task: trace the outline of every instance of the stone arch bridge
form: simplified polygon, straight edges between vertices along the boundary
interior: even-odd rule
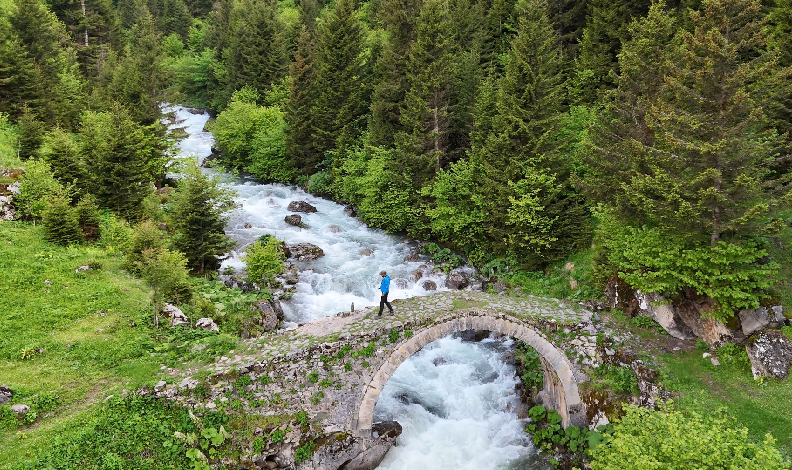
[[[321,319],[245,341],[244,347],[219,358],[210,368],[171,371],[171,383],[161,382],[153,389],[157,396],[185,404],[199,411],[222,409],[243,414],[250,420],[270,423],[290,419],[304,411],[314,425],[297,432],[297,426],[284,427],[292,432],[281,445],[264,449],[260,458],[288,460],[282,448],[291,444],[293,449],[312,436],[318,440],[318,447],[341,446],[322,458],[331,462],[312,466],[294,468],[351,469],[368,467],[349,463],[378,447],[388,449],[396,436],[385,442],[388,434],[374,424],[374,410],[381,391],[400,364],[430,343],[445,336],[467,330],[484,330],[521,340],[539,352],[544,372],[544,404],[560,412],[563,425],[587,425],[586,407],[580,397],[579,386],[588,379],[577,363],[586,355],[573,342],[595,348],[591,318],[591,312],[561,301],[530,296],[510,297],[478,292],[458,291],[393,302],[397,315],[378,318],[373,307]],[[336,436],[335,440],[327,441],[327,436]]]

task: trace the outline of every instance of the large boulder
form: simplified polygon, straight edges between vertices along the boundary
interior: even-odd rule
[[[761,307],[751,310],[744,309],[739,312],[739,316],[742,332],[747,337],[758,331],[762,330],[769,327],[779,327],[783,325],[785,321],[782,306],[774,306],[769,308],[765,307]]]
[[[754,378],[758,378],[762,376],[783,379],[787,378],[792,364],[792,341],[779,330],[765,330],[754,335],[747,341],[745,346],[751,365],[751,367]]]
[[[375,439],[371,446],[353,459],[343,468],[346,470],[373,470],[377,468],[384,458],[386,454],[402,431],[401,425],[397,422],[393,421],[385,422],[372,425],[372,435]]]
[[[201,329],[205,331],[210,331],[219,332],[219,329],[215,322],[210,318],[201,318],[195,322],[195,327]]]
[[[658,294],[644,294],[639,291],[635,291],[635,297],[638,301],[639,305],[638,315],[645,316],[651,318],[659,324],[672,336],[679,339],[690,339],[695,337],[693,331],[682,320],[678,314],[674,305]]]
[[[676,306],[676,312],[684,324],[688,326],[695,336],[701,339],[709,345],[713,347],[718,347],[727,343],[737,343],[741,344],[746,339],[736,318],[728,324],[721,322],[710,317],[712,310],[714,301],[710,298],[686,298]]]
[[[303,226],[302,222],[302,218],[300,215],[296,214],[293,214],[285,216],[284,220],[287,224],[298,227],[302,227]]]
[[[6,404],[10,402],[13,396],[13,393],[9,386],[2,385],[1,387],[0,385],[0,405],[2,405]]]
[[[450,289],[455,290],[460,290],[465,288],[469,286],[469,281],[466,275],[459,271],[452,271],[447,277],[445,282],[445,286]]]
[[[283,320],[284,314],[282,307],[279,301],[273,300],[258,300],[252,307],[259,312],[260,317],[258,322],[264,331],[271,331],[277,328],[279,321]]]
[[[324,256],[323,250],[318,246],[308,243],[302,243],[290,246],[289,247],[289,251],[292,258],[298,261],[312,261]]]
[[[0,196],[0,222],[5,221],[11,221],[15,219],[16,213],[15,207],[10,196]]]
[[[162,312],[162,316],[170,320],[170,326],[173,327],[182,325],[189,324],[189,321],[187,317],[179,308],[174,305],[168,303],[163,306]]]
[[[627,282],[615,275],[613,275],[607,280],[605,288],[605,295],[607,303],[610,308],[620,310],[631,316],[635,314],[639,308],[639,302],[635,295],[636,291]]]
[[[312,213],[317,212],[317,208],[308,203],[304,201],[292,201],[287,207],[288,211],[297,212]]]
[[[426,280],[428,281],[425,281],[421,284],[422,288],[426,291],[434,291],[438,288],[435,282],[430,280]]]

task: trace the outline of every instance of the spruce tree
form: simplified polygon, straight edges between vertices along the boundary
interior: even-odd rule
[[[262,97],[269,89],[271,85],[279,80],[285,74],[286,47],[280,39],[281,25],[277,15],[277,3],[273,0],[260,2],[253,0],[242,0],[234,6],[230,20],[227,46],[223,53],[227,74],[226,82],[227,92],[231,93],[247,85],[257,90]]]
[[[394,143],[394,136],[402,130],[400,112],[409,86],[406,71],[410,48],[414,37],[415,25],[419,12],[420,2],[416,0],[385,0],[378,11],[378,17],[385,26],[388,36],[388,41],[377,61],[374,72],[375,80],[372,98],[369,132],[369,139],[372,145],[391,147]]]
[[[322,161],[322,155],[317,152],[312,139],[313,127],[313,116],[311,111],[316,101],[316,75],[312,37],[307,27],[303,26],[298,43],[298,49],[290,69],[291,80],[289,98],[286,104],[286,108],[284,117],[288,127],[286,138],[286,153],[295,163],[302,174],[311,174],[315,172],[318,164]]]
[[[756,0],[703,0],[701,11],[690,12],[692,30],[679,33],[679,44],[670,49],[663,66],[647,72],[636,63],[623,64],[619,95],[591,134],[595,144],[590,163],[595,170],[589,183],[594,196],[606,204],[611,216],[629,231],[613,238],[611,259],[634,286],[646,291],[663,291],[673,294],[689,289],[715,299],[715,311],[721,318],[730,316],[735,308],[756,308],[761,289],[766,288],[775,265],[760,261],[766,254],[761,243],[782,228],[780,212],[791,198],[785,180],[775,178],[770,169],[780,160],[785,143],[759,103],[763,97],[788,86],[776,63],[776,55],[768,51],[760,2]],[[631,61],[650,52],[669,50],[664,44],[650,42],[665,21],[661,5],[654,5],[640,35],[625,45],[622,61]]]
[[[141,213],[141,204],[144,198],[151,193],[152,184],[163,174],[166,158],[163,151],[164,144],[151,126],[144,126],[135,122],[123,107],[116,105],[111,111],[99,113],[93,112],[86,112],[83,118],[80,130],[83,160],[89,182],[88,187],[100,204],[111,209],[121,216],[133,220],[139,219]]]
[[[458,50],[451,36],[444,32],[451,30],[452,20],[449,14],[449,0],[426,0],[421,10],[416,27],[416,37],[411,49],[407,64],[407,76],[408,90],[400,114],[401,127],[405,130],[397,135],[397,142],[400,152],[404,157],[403,168],[415,177],[414,182],[420,186],[431,179],[444,165],[445,152],[448,148],[452,117],[451,98],[456,57]]]
[[[81,147],[78,142],[75,135],[66,132],[60,128],[55,128],[45,136],[40,153],[42,159],[49,163],[52,168],[56,178],[64,184],[75,184],[79,187],[84,187],[87,183],[83,166],[81,151]]]
[[[572,187],[570,180],[569,165],[557,152],[564,110],[565,84],[562,74],[561,47],[549,21],[548,7],[544,0],[529,0],[522,8],[519,18],[519,32],[512,42],[512,50],[504,75],[499,81],[491,124],[492,130],[480,148],[474,148],[471,162],[478,185],[476,198],[485,217],[484,232],[495,253],[515,256],[521,263],[534,267],[558,258],[581,246],[586,239],[587,210]]]
[[[235,206],[233,199],[234,194],[228,189],[221,186],[217,180],[205,174],[195,166],[191,166],[180,180],[176,191],[173,196],[174,245],[187,256],[189,269],[201,275],[208,270],[216,270],[219,266],[221,257],[234,247],[235,243],[225,235],[225,227],[229,213]]]
[[[79,225],[79,218],[76,209],[70,205],[69,198],[61,195],[50,199],[47,209],[44,214],[45,230],[45,238],[54,243],[65,246],[83,241],[83,234]]]
[[[188,37],[188,32],[192,22],[192,17],[188,8],[183,0],[164,0],[162,13],[158,20],[160,26],[160,30],[164,36],[172,34],[177,34],[185,41]]]
[[[18,118],[22,112],[23,104],[38,107],[41,95],[39,87],[41,73],[23,45],[20,39],[6,22],[0,20],[0,112],[6,113],[13,118]]]
[[[331,12],[317,28],[316,48],[315,53],[317,96],[313,110],[313,135],[316,151],[324,157],[327,152],[351,146],[362,130],[367,104],[364,100],[366,86],[363,65],[363,31],[355,10],[353,0],[338,0]]]

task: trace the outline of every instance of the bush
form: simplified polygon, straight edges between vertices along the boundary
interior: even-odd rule
[[[775,446],[773,438],[768,434],[762,443],[752,443],[748,438],[748,429],[740,425],[732,418],[727,417],[722,410],[702,415],[695,412],[677,411],[671,404],[652,411],[630,405],[625,406],[626,415],[616,424],[614,434],[608,443],[596,447],[592,452],[592,470],[650,469],[749,470],[775,470],[788,469],[789,465]]]
[[[721,241],[714,247],[672,237],[657,229],[644,227],[638,228],[626,226],[617,222],[607,213],[601,212],[597,214],[601,224],[599,232],[602,247],[606,250],[608,259],[618,270],[620,277],[633,287],[644,292],[653,292],[671,296],[682,293],[686,289],[691,288],[700,295],[711,297],[717,302],[710,316],[723,322],[732,317],[737,309],[757,309],[760,300],[774,283],[773,276],[780,269],[775,262],[764,262],[767,251],[750,242],[734,243]]]
[[[120,252],[124,252],[128,250],[130,245],[130,241],[133,235],[133,230],[126,221],[118,218],[109,211],[100,214],[100,226],[99,230],[101,235],[100,242],[101,246],[111,253]]]
[[[246,262],[247,268],[248,280],[260,286],[267,286],[279,275],[283,272],[283,262],[285,258],[283,253],[280,248],[282,243],[273,237],[271,237],[265,242],[257,241],[252,245],[247,248],[247,252],[241,259]]]
[[[83,234],[79,224],[79,218],[77,210],[71,206],[69,201],[66,197],[60,196],[49,200],[49,204],[44,214],[45,222],[45,235],[46,239],[54,243],[65,246],[83,241]]]
[[[101,234],[101,223],[99,209],[93,196],[86,195],[81,198],[76,207],[77,216],[80,229],[85,239],[89,241],[94,241],[100,238]]]

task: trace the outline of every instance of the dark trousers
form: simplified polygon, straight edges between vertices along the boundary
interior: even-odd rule
[[[388,301],[388,293],[385,293],[381,295],[380,307],[378,315],[382,316],[383,309],[386,304],[390,312],[393,312],[393,309],[391,305]]]

